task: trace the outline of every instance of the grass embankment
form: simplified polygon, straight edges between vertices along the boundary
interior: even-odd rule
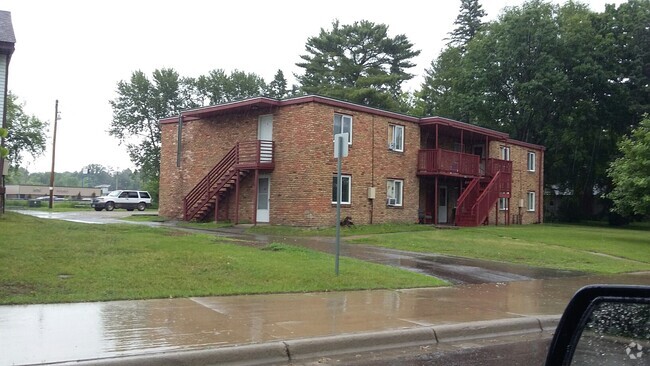
[[[542,267],[583,271],[598,273],[619,273],[650,270],[650,231],[647,226],[641,226],[629,228],[618,228],[571,225],[514,225],[512,226],[488,226],[455,230],[439,230],[378,235],[359,238],[351,238],[347,242],[369,244],[410,251],[443,254],[525,264]]]
[[[45,220],[9,212],[0,218],[0,304],[44,303],[243,294],[418,287],[444,285],[442,281],[427,276],[341,257],[340,276],[333,275],[333,256],[296,247],[274,244],[264,249],[238,246],[213,236],[190,234],[169,229],[151,228],[133,225],[90,225],[54,220]]]

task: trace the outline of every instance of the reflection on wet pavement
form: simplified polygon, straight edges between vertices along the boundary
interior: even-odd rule
[[[79,360],[254,343],[300,338],[397,329],[485,320],[560,314],[575,291],[585,284],[596,283],[650,284],[650,272],[608,277],[571,277],[562,279],[468,285],[431,289],[358,291],[346,292],[262,295],[68,304],[13,306],[0,306],[0,364],[22,364]]]

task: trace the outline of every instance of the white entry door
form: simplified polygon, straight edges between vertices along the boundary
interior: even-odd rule
[[[268,223],[270,217],[269,213],[270,209],[269,205],[270,201],[270,176],[266,175],[260,175],[258,181],[257,204],[257,222]]]
[[[448,197],[447,196],[447,186],[439,186],[438,209],[438,223],[443,224],[447,223],[448,219],[447,214]]]
[[[269,142],[273,140],[273,115],[263,115],[259,117],[258,124],[258,140],[265,141],[261,144],[260,149],[260,162],[268,162],[272,161],[272,144]]]

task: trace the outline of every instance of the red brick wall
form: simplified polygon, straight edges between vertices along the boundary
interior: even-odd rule
[[[344,174],[350,174],[352,183],[351,204],[342,208],[342,217],[351,216],[354,222],[360,224],[388,222],[417,222],[419,181],[415,175],[420,137],[417,124],[314,103],[306,103],[279,108],[273,112],[273,136],[275,143],[275,169],[271,172],[270,209],[270,224],[309,226],[327,226],[335,224],[335,206],[331,202],[332,177],[336,172],[336,161],[333,157],[333,120],[335,112],[353,116],[353,143],[342,165]],[[161,193],[160,212],[163,216],[181,218],[182,198],[238,141],[256,140],[258,116],[269,112],[265,111],[257,114],[242,114],[185,122],[183,129],[181,168],[176,167],[177,124],[164,124],[161,166]],[[240,189],[240,221],[252,221],[253,172],[242,181]],[[404,179],[403,208],[386,207],[386,182],[388,178]],[[391,122],[405,126],[404,153],[388,151],[388,127]],[[220,218],[234,219],[234,193],[220,203]],[[376,200],[368,200],[368,189],[372,186],[376,187]]]
[[[510,148],[510,159],[512,162],[512,180],[511,195],[507,212],[499,210],[498,224],[504,224],[507,215],[509,216],[512,224],[514,224],[516,219],[513,215],[518,216],[520,215],[522,224],[541,223],[543,216],[543,206],[540,200],[543,194],[540,190],[540,177],[543,177],[543,152],[542,150],[520,145],[512,141],[504,142],[494,141],[490,143],[490,157],[501,158],[500,151],[501,146],[506,146]],[[534,152],[536,156],[535,165],[535,171],[528,171],[527,166],[527,154],[529,151]],[[533,210],[529,210],[528,206],[527,197],[528,192],[535,192],[536,201],[536,206]],[[489,223],[494,224],[496,220],[495,214],[497,210],[493,209],[489,217]],[[523,198],[523,206],[520,210],[519,205]]]
[[[284,106],[270,110],[261,110],[184,122],[182,136],[181,167],[176,166],[177,123],[163,124],[162,134],[160,198],[160,214],[167,217],[182,218],[182,199],[237,142],[257,140],[258,116],[273,113],[273,129],[275,169],[270,174],[270,224],[305,226],[330,226],[335,224],[335,206],[331,201],[332,179],[337,169],[333,153],[333,119],[335,113],[351,115],[353,120],[353,142],[349,149],[349,156],[343,159],[342,172],[351,176],[351,204],[343,206],[342,217],[351,216],[356,224],[395,222],[418,222],[418,208],[426,206],[420,190],[421,180],[416,176],[417,156],[421,141],[419,124],[318,103],[309,102]],[[513,183],[509,214],[515,214],[521,197],[526,204],[526,192],[534,191],[540,201],[539,178],[542,172],[543,151],[537,150],[536,172],[526,172],[526,152],[532,149],[509,141],[505,143],[492,141],[489,148],[489,157],[499,157],[499,147],[504,144],[510,146],[513,163]],[[254,172],[250,172],[240,183],[239,222],[253,222]],[[387,182],[391,178],[404,180],[403,207],[390,207],[386,206]],[[388,151],[388,131],[390,123],[404,126],[404,152]],[[234,190],[220,204],[219,219],[235,220],[235,199]],[[535,211],[522,210],[523,223],[538,222],[543,206],[538,203]],[[376,187],[376,199],[368,199],[368,187]],[[490,223],[495,223],[495,208],[490,215]],[[505,221],[502,211],[498,222]],[[452,181],[450,188],[456,187]]]

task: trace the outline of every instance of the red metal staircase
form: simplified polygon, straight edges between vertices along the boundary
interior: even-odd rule
[[[469,184],[458,199],[455,220],[456,226],[477,226],[485,222],[492,208],[496,203],[499,198],[509,198],[511,187],[511,162],[495,159],[488,159],[488,171],[492,178],[474,178]]]
[[[215,211],[219,201],[227,195],[251,170],[272,170],[274,166],[273,151],[274,143],[270,141],[258,140],[254,141],[237,143],[206,175],[183,199],[183,219],[187,221],[194,220],[202,220]]]

